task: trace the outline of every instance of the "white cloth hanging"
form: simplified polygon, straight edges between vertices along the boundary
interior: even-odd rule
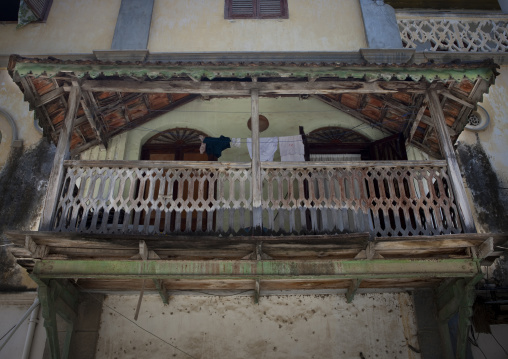
[[[279,137],[279,145],[281,157],[281,162],[296,162],[305,161],[305,149],[303,144],[302,135],[297,135],[295,136],[289,136]]]
[[[241,138],[231,138],[231,147],[234,147],[239,148],[241,145]]]
[[[271,162],[277,149],[278,141],[278,137],[269,137],[265,138],[260,138],[260,162]],[[247,137],[247,145],[250,156],[252,160],[252,139]]]

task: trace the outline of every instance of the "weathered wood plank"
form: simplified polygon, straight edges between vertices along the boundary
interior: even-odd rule
[[[475,232],[475,226],[472,214],[467,197],[463,184],[460,170],[450,138],[445,120],[443,111],[441,107],[438,95],[435,90],[429,90],[428,94],[429,102],[429,107],[431,115],[434,120],[437,133],[439,140],[441,150],[447,163],[450,178],[455,195],[458,208],[464,223],[464,230],[468,232]]]
[[[259,132],[259,91],[256,87],[251,90],[251,123],[252,143],[251,180],[252,215],[253,232],[259,235],[262,227],[262,212],[261,214],[262,196],[263,190],[262,190],[261,167],[260,155]]]
[[[378,82],[348,81],[336,81],[294,82],[283,81],[277,82],[230,82],[226,81],[216,82],[174,81],[146,81],[142,82],[114,80],[85,80],[82,85],[83,91],[122,92],[151,93],[183,93],[207,95],[229,95],[250,96],[252,89],[258,89],[260,95],[295,94],[326,94],[349,93],[392,93],[401,91],[416,92],[425,92],[426,84],[402,81]]]
[[[57,201],[61,188],[65,170],[63,162],[69,158],[70,141],[72,136],[72,131],[80,101],[81,95],[81,90],[79,86],[72,86],[69,96],[69,103],[63,126],[60,132],[59,139],[53,163],[52,171],[49,180],[43,210],[42,216],[39,228],[41,230],[46,230],[50,229],[52,223]]]

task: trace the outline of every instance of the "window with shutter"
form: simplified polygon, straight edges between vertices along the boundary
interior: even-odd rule
[[[225,5],[225,19],[275,19],[288,18],[288,9],[287,0],[226,0]]]
[[[34,14],[34,15],[38,17],[38,19],[43,21],[47,19],[52,2],[52,0],[24,0],[27,5]]]

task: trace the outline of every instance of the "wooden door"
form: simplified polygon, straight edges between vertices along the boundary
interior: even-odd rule
[[[201,154],[199,151],[200,142],[198,136],[201,132],[188,129],[173,129],[154,136],[157,141],[147,141],[142,150],[142,160],[157,161],[207,161],[216,160],[205,154]],[[184,231],[189,230],[193,232],[199,230],[206,231],[208,216],[208,212],[203,210],[200,223],[198,224],[198,214],[196,210],[192,211],[183,209],[180,214],[175,212],[169,213],[170,232],[177,231]],[[199,196],[199,182],[194,180],[186,181],[174,181],[172,189],[165,186],[162,193],[160,193],[160,182],[156,180],[154,192],[154,198],[158,198],[164,196],[167,202],[167,196],[172,194],[171,200],[176,201],[179,191],[179,186],[183,186],[181,193],[183,201],[188,200],[192,194],[193,199],[197,200]],[[163,232],[166,220],[166,212],[161,213],[161,219],[159,223],[159,231]],[[202,196],[208,196],[209,190],[209,183],[205,181]],[[152,212],[149,223],[152,227],[155,223],[155,218],[156,214]],[[160,137],[168,138],[172,141],[166,141],[166,143],[161,143]],[[145,188],[145,199],[148,194],[149,188],[148,182]],[[190,226],[192,228],[187,228],[189,215],[191,215]],[[195,135],[189,137],[189,133]],[[190,178],[194,178],[192,172]]]

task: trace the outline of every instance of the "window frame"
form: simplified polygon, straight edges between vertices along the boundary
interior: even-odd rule
[[[232,15],[232,4],[233,0],[225,0],[224,15],[224,19],[233,19],[231,20],[238,19],[288,19],[289,17],[288,5],[287,0],[279,0],[281,4],[281,11],[280,15],[259,15],[260,10],[259,9],[260,5],[259,0],[252,0],[255,10],[253,15]]]

